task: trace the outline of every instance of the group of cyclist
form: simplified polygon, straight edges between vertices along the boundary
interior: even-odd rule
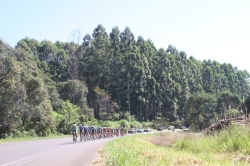
[[[116,128],[105,127],[97,126],[97,127],[92,125],[90,126],[84,126],[81,124],[80,123],[79,127],[75,124],[77,123],[73,123],[72,129],[72,133],[75,134],[76,134],[76,140],[78,137],[78,131],[80,135],[80,141],[92,140],[96,139],[107,138],[117,136],[117,137],[125,135],[127,133],[123,127],[119,128],[118,127]],[[73,136],[74,138],[74,135]]]

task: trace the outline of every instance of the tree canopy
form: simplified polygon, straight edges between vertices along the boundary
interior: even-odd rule
[[[209,60],[199,61],[192,56],[188,56],[184,51],[178,51],[173,45],[157,49],[151,40],[146,40],[140,35],[137,40],[128,26],[122,32],[115,26],[109,34],[101,24],[93,30],[92,35],[86,33],[81,44],[70,42],[52,42],[47,40],[39,41],[27,37],[18,41],[16,47],[12,48],[1,40],[0,41],[0,138],[19,133],[15,129],[26,130],[34,130],[37,135],[46,135],[52,132],[59,132],[66,133],[67,125],[72,122],[72,118],[80,122],[88,122],[93,117],[99,120],[117,120],[125,118],[127,113],[133,116],[140,122],[157,120],[157,116],[168,122],[185,123],[198,129],[202,129],[218,118],[225,118],[226,110],[235,109],[245,113],[249,110],[250,74],[246,71],[241,71],[229,64]]]

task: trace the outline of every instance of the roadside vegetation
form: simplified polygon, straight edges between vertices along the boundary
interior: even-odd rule
[[[52,135],[51,133],[51,135],[44,137],[39,137],[37,136],[33,137],[29,135],[28,135],[21,137],[9,137],[4,139],[0,139],[0,143],[14,142],[23,141],[39,140],[47,139],[62,138],[68,137],[72,135],[66,135],[62,134]]]
[[[213,60],[206,60],[200,61],[171,45],[160,48],[155,47],[153,41],[144,39],[141,35],[137,39],[128,26],[122,31],[116,26],[109,33],[100,23],[95,29],[84,36],[82,42],[63,42],[59,41],[53,42],[46,40],[39,41],[35,39],[27,37],[18,41],[15,47],[10,46],[0,38],[0,139],[27,137],[46,137],[51,135],[70,134],[72,123],[92,125],[112,125],[118,121],[127,120],[130,126],[137,126],[149,122],[153,124],[152,128],[173,126],[178,127],[184,125],[195,131],[201,131],[221,119],[248,115],[250,108],[250,74],[235,67],[231,64],[217,62]]]
[[[108,121],[98,121],[97,119],[93,118],[89,121],[81,124],[88,126],[92,125],[97,126],[107,127],[114,128],[120,127],[122,126],[127,132],[129,129],[130,128],[148,128],[148,127],[152,128],[157,123],[149,122],[145,122],[139,123],[141,122],[136,121],[134,117],[129,115],[124,119],[117,121],[112,121],[106,120]],[[22,129],[16,129],[13,135],[8,136],[7,135],[5,139],[0,139],[0,143],[7,142],[22,141],[33,140],[46,139],[57,138],[61,138],[71,136],[71,135],[66,133],[64,134],[58,132],[55,134],[49,133],[49,134],[45,136],[37,135],[34,129],[31,129],[27,131],[26,130],[21,128]]]
[[[106,158],[103,164],[106,165],[129,165],[133,166],[142,165],[148,165],[152,166],[163,165],[230,165],[237,165],[241,166],[250,164],[250,138],[249,127],[246,127],[233,125],[228,128],[220,132],[213,135],[205,135],[201,133],[185,133],[176,132],[164,133],[164,132],[153,134],[137,134],[117,139],[109,143],[104,147],[103,154],[103,158]]]

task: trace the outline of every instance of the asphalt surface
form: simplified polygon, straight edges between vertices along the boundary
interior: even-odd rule
[[[84,142],[78,142],[74,145],[72,141],[72,136],[67,138],[62,138],[41,140],[29,141],[25,141],[10,143],[0,143],[0,166],[51,166],[49,165],[58,166],[91,166],[93,162],[98,156],[98,152],[104,145],[106,143],[116,138],[117,137],[111,138],[105,138],[97,140],[91,140]],[[148,133],[153,133],[160,132],[162,131],[155,131],[150,132]],[[173,131],[164,130],[163,132],[171,132]],[[181,130],[175,129],[175,132]],[[130,134],[128,135],[134,135]]]
[[[31,141],[26,141],[10,143],[4,143],[0,144],[0,166],[51,166],[49,165],[58,166],[90,166],[96,157],[98,157],[98,152],[104,145],[106,143],[114,139],[115,138],[108,138],[97,140],[92,140],[84,142],[78,142],[74,145],[70,136],[69,138],[65,138],[51,139]]]

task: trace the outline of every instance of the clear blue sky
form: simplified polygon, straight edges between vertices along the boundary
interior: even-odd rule
[[[116,26],[122,31],[128,26],[137,38],[139,35],[146,39],[151,39],[157,48],[166,48],[170,44],[174,46],[180,51],[185,51],[188,56],[192,55],[197,59],[201,61],[210,59],[215,60],[221,63],[229,63],[241,70],[247,70],[250,74],[250,0],[172,0],[73,0],[0,0],[0,37],[7,43],[14,47],[19,40],[27,37],[36,39],[39,41],[46,39],[55,42],[58,40],[68,42],[70,39],[72,31],[79,29],[83,36],[88,33],[91,34],[98,24],[102,24],[109,34],[112,28]]]

